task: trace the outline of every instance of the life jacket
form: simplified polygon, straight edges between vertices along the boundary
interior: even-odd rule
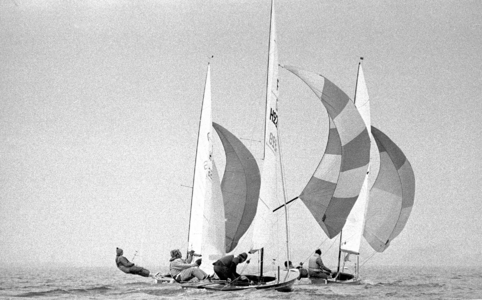
[[[119,269],[125,273],[130,273],[130,267],[124,266],[122,262],[121,263],[121,258],[124,258],[126,260],[123,256],[117,256],[116,259],[116,264]]]
[[[317,254],[316,254],[310,258],[309,261],[309,266],[308,264],[309,270],[313,271],[317,271],[317,270],[321,271],[320,267],[317,263],[317,261],[320,256]]]

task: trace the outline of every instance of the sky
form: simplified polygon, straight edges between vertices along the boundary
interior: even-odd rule
[[[0,5],[0,249],[2,265],[29,266],[57,265],[70,266],[114,266],[115,247],[123,248],[128,258],[154,268],[167,264],[170,249],[186,247],[196,141],[207,64],[211,55],[213,119],[239,137],[259,160],[262,155],[262,146],[270,6],[270,0],[256,1],[63,1],[3,0]],[[378,265],[470,266],[481,265],[482,245],[482,206],[480,202],[482,161],[480,157],[482,126],[480,121],[482,82],[482,4],[478,1],[311,1],[277,0],[276,15],[279,58],[281,64],[293,65],[323,74],[352,97],[354,93],[359,57],[364,57],[363,67],[370,97],[372,125],[382,130],[402,149],[413,167],[416,180],[415,204],[405,229],[384,253],[370,255],[367,264]],[[280,128],[288,199],[298,195],[314,171],[323,152],[328,125],[326,111],[307,86],[287,71],[280,70]],[[289,210],[294,249],[308,245],[308,233],[317,232],[311,216],[298,205]],[[334,243],[319,236],[324,247]]]

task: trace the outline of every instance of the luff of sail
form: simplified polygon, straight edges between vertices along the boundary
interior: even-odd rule
[[[380,169],[376,180],[370,192],[370,202],[368,206],[364,234],[365,238],[373,249],[379,252],[383,252],[390,244],[390,243],[403,229],[408,219],[414,202],[415,186],[415,179],[413,170],[410,163],[404,154],[397,145],[386,136],[383,132],[372,126],[371,128],[372,134],[377,144],[380,154]]]
[[[223,145],[226,157],[226,163],[221,188],[223,196],[225,211],[226,224],[222,224],[225,228],[225,249],[226,253],[232,251],[238,244],[239,240],[245,233],[251,224],[255,216],[258,203],[259,191],[261,182],[259,169],[255,158],[242,142],[226,129],[220,125],[213,122],[213,126],[221,140]]]
[[[315,172],[302,192],[300,197],[330,239],[341,231],[362,187],[368,167],[370,152],[370,141],[367,129],[359,113],[354,104],[344,92],[326,78],[321,75],[289,66],[283,66],[288,70],[302,79],[313,91],[323,104],[328,112],[330,127],[326,150]]]
[[[361,239],[363,235],[365,220],[366,209],[369,198],[368,200],[369,191],[368,193],[369,186],[370,166],[369,164],[368,171],[358,197],[348,217],[342,232],[340,246],[340,250],[347,253],[355,254],[359,254],[360,251]],[[358,70],[356,88],[354,102],[367,128],[369,129],[371,125],[369,96],[361,63],[361,61],[358,66]],[[377,156],[376,149],[371,142],[371,149],[370,162],[372,162],[375,154]],[[368,133],[371,140],[371,132],[369,131]]]
[[[212,236],[219,236],[224,237],[224,226],[207,226],[205,221],[215,220],[220,218],[224,220],[224,211],[221,216],[213,216],[215,207],[223,207],[222,200],[219,200],[220,193],[218,192],[220,188],[219,177],[213,176],[212,141],[212,129],[210,65],[208,65],[200,119],[193,184],[190,219],[188,234],[188,250],[194,250],[196,254],[201,254],[206,257],[206,261],[203,265],[209,268],[207,261],[212,257],[224,254],[224,241],[212,240]],[[218,209],[216,213],[221,213]]]

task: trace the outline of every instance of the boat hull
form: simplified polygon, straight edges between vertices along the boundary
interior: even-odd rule
[[[296,278],[291,280],[279,283],[277,281],[269,282],[264,284],[246,285],[233,285],[225,283],[226,284],[209,284],[204,286],[203,288],[208,290],[223,291],[229,291],[252,290],[276,290],[282,292],[292,292],[294,283],[297,279]]]
[[[293,286],[298,279],[299,275],[298,270],[290,270],[290,272],[286,274],[286,271],[282,271],[286,275],[281,275],[280,278],[284,278],[284,281],[280,282],[274,277],[261,277],[254,275],[245,275],[249,279],[246,281],[233,282],[229,283],[228,282],[222,283],[216,283],[205,285],[204,288],[209,290],[224,291],[254,290],[274,290],[282,292],[290,292],[293,290]]]
[[[354,275],[346,273],[340,273],[336,279],[334,278],[329,278],[325,279],[323,278],[319,278],[309,277],[309,280],[311,284],[319,285],[334,284],[360,284],[361,280],[360,279],[355,277]],[[335,277],[337,273],[333,273],[332,276]]]

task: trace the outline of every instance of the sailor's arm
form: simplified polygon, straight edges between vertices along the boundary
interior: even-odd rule
[[[135,265],[135,264],[128,261],[127,258],[123,257],[120,257],[119,260],[119,262],[122,266],[127,267],[131,267]]]

